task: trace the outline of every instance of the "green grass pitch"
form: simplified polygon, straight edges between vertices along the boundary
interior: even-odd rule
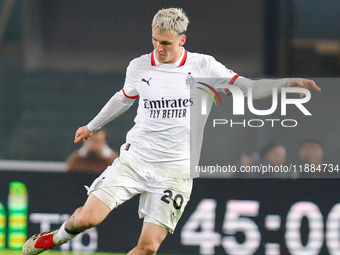
[[[40,254],[43,255],[76,255],[74,254],[81,255],[116,255],[124,255],[121,253],[98,253],[100,252],[92,253],[74,253],[72,252],[64,253],[60,251],[48,251]],[[22,255],[22,252],[20,251],[13,251],[5,249],[6,250],[0,250],[0,255]]]

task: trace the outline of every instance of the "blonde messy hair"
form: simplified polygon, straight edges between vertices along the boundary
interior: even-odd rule
[[[166,32],[171,32],[169,33],[175,32],[179,35],[185,34],[187,30],[187,27],[189,23],[189,20],[182,8],[169,8],[167,9],[162,9],[157,12],[153,19],[152,24],[152,29],[158,29],[161,33]]]

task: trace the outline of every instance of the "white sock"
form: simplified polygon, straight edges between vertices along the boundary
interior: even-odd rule
[[[65,227],[66,222],[64,222],[57,233],[53,236],[53,241],[56,246],[59,246],[67,242],[75,237],[77,235],[72,235],[66,232]]]

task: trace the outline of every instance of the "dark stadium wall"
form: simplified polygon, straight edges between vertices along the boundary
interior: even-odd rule
[[[245,0],[237,1],[227,0],[205,1],[166,1],[150,0],[129,2],[114,0],[93,1],[87,0],[30,0],[23,3],[23,40],[22,44],[24,69],[21,65],[21,58],[11,58],[1,55],[0,62],[0,157],[4,159],[44,160],[63,161],[72,151],[80,147],[73,143],[74,132],[78,126],[88,123],[114,93],[121,88],[124,81],[125,69],[131,59],[152,50],[150,24],[154,13],[162,7],[181,6],[186,11],[191,21],[186,48],[191,51],[203,52],[214,56],[220,61],[241,75],[256,78],[266,74],[265,62],[275,67],[275,40],[282,35],[276,34],[268,41],[264,31],[271,32],[263,24],[272,21],[271,33],[279,33],[279,24],[274,24],[280,18],[265,20],[269,11],[274,16],[286,14],[284,10],[279,9],[279,3],[291,3],[295,1],[260,0],[252,1]],[[260,128],[244,128],[240,125],[232,127],[220,126],[218,132],[212,129],[212,133],[207,129],[202,154],[202,162],[217,162],[217,157],[221,157],[229,163],[234,163],[239,160],[241,152],[251,153],[270,141],[281,143],[287,148],[289,161],[296,162],[298,157],[297,152],[299,142],[306,134],[314,136],[323,141],[325,149],[325,163],[338,162],[338,154],[340,141],[337,96],[339,92],[338,80],[317,79],[319,86],[323,89],[322,93],[312,93],[312,99],[305,105],[314,116],[304,117],[296,108],[290,107],[288,116],[281,116],[279,110],[268,118],[292,118],[298,120],[299,124],[296,128],[269,127],[268,125]],[[289,16],[295,18],[293,27],[289,27],[288,31],[295,30],[293,36],[299,39],[313,39],[322,37],[322,26],[310,26],[311,18],[305,19],[310,14],[322,16],[322,24],[327,27],[327,39],[336,39],[338,23],[329,20],[340,16],[335,14],[339,9],[329,10],[337,0],[328,0],[324,2],[314,0],[307,4],[303,0],[295,2],[296,12]],[[338,55],[328,55],[320,56],[314,51],[316,45],[308,43],[313,49],[293,49],[294,59],[299,61],[291,64],[295,74],[306,78],[310,74],[317,75],[335,73],[339,65]],[[126,131],[132,127],[135,114],[135,107],[107,126],[110,146],[117,150],[125,140]],[[216,111],[220,108],[214,107],[207,125],[211,127],[211,119],[215,117],[236,120],[231,113],[232,96],[222,97],[225,114],[219,116]],[[271,104],[271,98],[255,102],[261,109],[268,109]],[[248,120],[260,118],[246,112],[244,119]],[[266,55],[264,49],[269,43],[273,46]],[[322,8],[317,8],[317,3],[322,4]]]
[[[81,70],[107,72],[118,70],[124,71],[130,60],[138,56],[152,51],[150,23],[157,10],[167,7],[182,7],[186,12],[191,22],[188,29],[188,38],[185,46],[189,51],[209,54],[214,56],[227,66],[244,75],[259,76],[263,74],[264,64],[264,6],[263,1],[227,1],[223,0],[211,1],[173,1],[162,2],[154,0],[147,0],[130,2],[105,0],[100,2],[88,0],[53,0],[49,1],[37,0],[27,1],[25,21],[24,61],[27,68],[54,68],[58,70]]]

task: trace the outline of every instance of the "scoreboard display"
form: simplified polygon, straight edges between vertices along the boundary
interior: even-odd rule
[[[159,254],[196,254],[211,255],[215,254],[246,255],[340,255],[340,179],[207,179],[199,178],[194,181],[193,194],[172,236],[170,233],[160,248]],[[91,184],[96,176],[87,174],[22,172],[0,171],[0,200],[4,217],[9,215],[11,195],[10,188],[13,182],[24,185],[27,192],[27,200],[25,204],[27,208],[27,219],[22,220],[28,224],[21,229],[27,230],[27,236],[53,228],[59,227],[75,209],[83,204],[86,198],[86,191],[82,186]],[[86,252],[102,251],[107,252],[128,252],[137,242],[143,222],[138,217],[138,196],[114,210],[102,224],[79,235],[69,243],[59,248],[63,251]],[[9,221],[2,219],[2,233],[5,246],[9,246],[9,235],[11,231]]]
[[[218,254],[243,255],[264,254],[269,255],[290,254],[295,255],[340,254],[340,205],[338,196],[339,188],[339,180],[333,179],[243,179],[218,180],[202,179],[197,181],[191,205],[195,204],[195,208],[186,210],[192,213],[182,223],[180,240],[182,245],[196,247],[199,254]],[[200,192],[201,198],[196,194]]]

